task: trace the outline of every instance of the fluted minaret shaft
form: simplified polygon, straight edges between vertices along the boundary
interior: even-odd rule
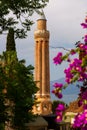
[[[35,80],[39,89],[38,93],[35,95],[38,97],[50,97],[50,75],[49,60],[49,31],[47,31],[46,26],[46,19],[40,19],[38,20],[37,21],[37,29],[34,33],[35,45]]]

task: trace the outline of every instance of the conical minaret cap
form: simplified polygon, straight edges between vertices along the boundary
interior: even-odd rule
[[[40,19],[45,20],[46,20],[46,19],[43,9],[38,20]]]
[[[42,30],[46,30],[46,18],[44,13],[42,9],[41,15],[40,13],[39,17],[40,16],[37,21],[37,29]]]

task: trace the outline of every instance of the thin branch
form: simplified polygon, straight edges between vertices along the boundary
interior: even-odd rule
[[[50,46],[50,47],[55,49],[60,48],[67,51],[71,51],[70,50],[63,47],[56,47]]]

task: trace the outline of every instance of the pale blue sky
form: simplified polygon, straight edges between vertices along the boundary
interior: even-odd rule
[[[49,4],[47,6],[44,10],[45,15],[47,20],[47,28],[50,32],[50,46],[55,46],[53,47],[62,46],[66,48],[70,48],[74,47],[75,41],[76,43],[79,39],[80,41],[83,35],[84,37],[85,32],[80,25],[81,22],[83,22],[86,15],[87,9],[87,0],[49,0]],[[31,30],[28,34],[28,35],[27,39],[17,40],[16,41],[16,47],[19,59],[25,59],[27,65],[31,64],[34,65],[34,37],[33,35],[36,28],[37,19],[40,17],[35,13],[31,19],[33,19],[35,23],[31,28]],[[67,66],[64,64],[61,66],[56,66],[53,64],[53,60],[52,60],[55,55],[56,57],[57,52],[60,51],[65,51],[63,50],[49,48],[50,50],[50,79],[53,80],[60,79],[58,78],[64,77],[63,73],[63,69]],[[5,50],[6,41],[5,36],[0,36],[0,43],[1,45],[0,49],[0,53]]]

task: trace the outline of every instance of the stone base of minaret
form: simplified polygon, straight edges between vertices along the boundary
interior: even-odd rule
[[[33,106],[33,112],[34,114],[43,115],[47,115],[52,114],[52,103],[50,99],[50,98],[43,96],[45,97],[40,97],[42,98],[38,97],[36,105]]]

